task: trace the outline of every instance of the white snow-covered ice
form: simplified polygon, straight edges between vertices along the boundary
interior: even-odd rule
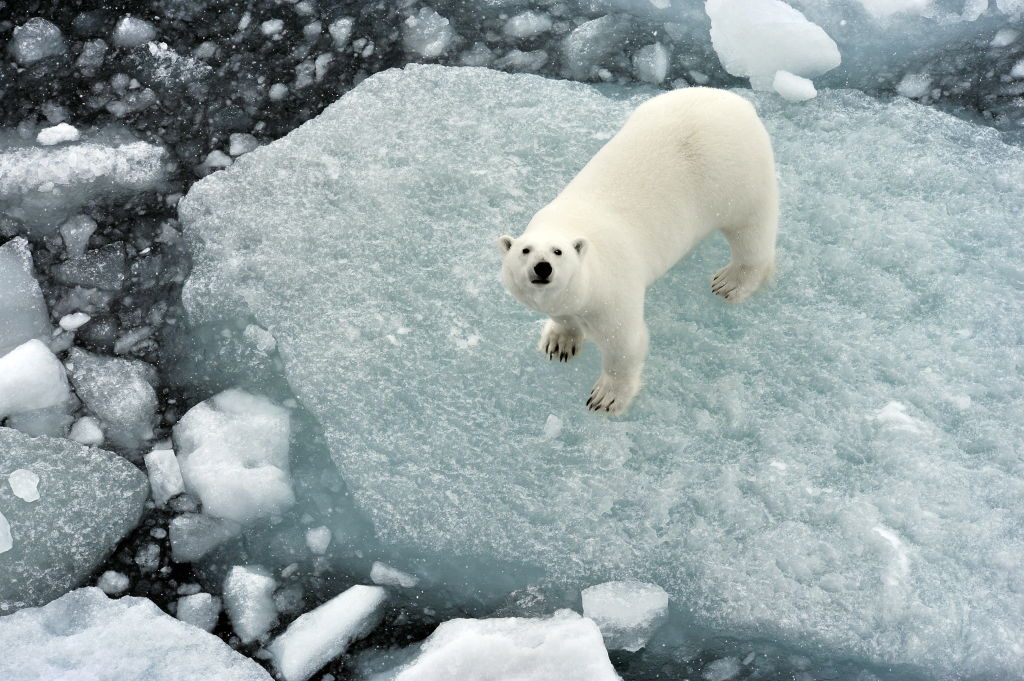
[[[382,544],[402,548],[404,564],[432,564],[432,577],[456,594],[499,587],[488,576],[582,587],[613,579],[659,583],[697,627],[879,664],[911,664],[927,673],[1008,679],[1023,675],[1020,572],[1006,557],[1024,553],[1022,478],[1014,451],[1023,438],[1024,382],[1006,363],[1019,354],[1017,253],[1024,252],[1021,205],[1024,152],[1001,142],[998,133],[907,100],[878,101],[857,92],[822,90],[811,100],[794,105],[773,93],[749,93],[774,141],[783,202],[776,283],[742,306],[721,305],[708,290],[708,276],[729,258],[725,241],[713,236],[650,290],[646,303],[652,348],[639,401],[625,420],[596,419],[582,407],[598,357],[588,349],[569,366],[547,363],[535,351],[538,318],[504,294],[498,278],[497,234],[514,233],[571,178],[652,89],[585,85],[476,69],[412,66],[370,77],[310,123],[194,185],[179,210],[195,264],[183,296],[191,321],[244,320],[266,329],[275,337],[291,389],[322,425],[334,462]],[[919,435],[871,418],[891,402],[903,404]],[[544,440],[542,426],[550,414],[563,421],[559,436]],[[876,527],[899,539],[899,551]]]
[[[265,635],[278,622],[278,614],[273,597],[277,582],[267,570],[259,566],[234,566],[228,572],[223,584],[222,594],[224,606],[235,632],[243,643],[249,643]]]

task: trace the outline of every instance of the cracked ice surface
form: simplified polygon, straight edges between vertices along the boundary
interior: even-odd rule
[[[503,569],[509,583],[550,582],[582,588],[611,579],[657,583],[703,627],[892,664],[916,664],[934,673],[1014,679],[1024,673],[1024,570],[1021,566],[1024,473],[1014,448],[1023,440],[1020,311],[1024,154],[984,129],[904,100],[884,104],[856,92],[823,90],[810,103],[790,104],[773,95],[751,95],[774,139],[783,201],[776,284],[742,306],[723,305],[708,291],[708,277],[729,258],[724,239],[712,237],[649,291],[646,309],[653,343],[642,392],[628,417],[613,421],[588,415],[582,406],[599,365],[592,345],[569,366],[547,362],[535,352],[538,318],[503,293],[495,237],[519,231],[654,90],[603,88],[479,70],[416,66],[373,76],[308,124],[194,185],[181,209],[196,264],[184,296],[193,321],[246,316],[276,338],[293,390],[324,426],[335,463],[384,542],[449,567],[439,575],[453,587],[500,593],[510,585],[481,581]]]

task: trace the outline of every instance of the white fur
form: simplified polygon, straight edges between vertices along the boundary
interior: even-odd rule
[[[731,246],[731,262],[712,277],[712,291],[729,302],[742,302],[770,277],[774,267],[778,207],[773,155],[769,138],[752,105],[730,92],[707,88],[685,88],[660,95],[639,106],[626,123],[549,205],[538,211],[520,238],[501,237],[503,283],[520,302],[550,317],[542,333],[540,347],[550,358],[566,361],[578,352],[584,338],[595,341],[602,351],[602,372],[587,403],[590,409],[615,414],[624,412],[639,390],[642,367],[648,350],[648,333],[644,317],[645,290],[711,232],[721,230]],[[543,260],[553,267],[547,284],[537,284],[536,265]]]

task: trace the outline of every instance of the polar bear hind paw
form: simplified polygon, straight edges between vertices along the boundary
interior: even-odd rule
[[[539,349],[551,360],[558,360],[562,362],[567,362],[578,354],[583,344],[583,339],[581,335],[571,333],[555,322],[549,321],[545,326],[540,338]]]
[[[610,415],[621,415],[627,410],[639,390],[638,381],[617,381],[606,375],[602,375],[593,388],[586,404],[590,411],[606,413]]]
[[[740,303],[748,298],[769,278],[772,269],[770,265],[755,266],[732,263],[717,271],[712,278],[711,287],[713,293],[730,303]]]

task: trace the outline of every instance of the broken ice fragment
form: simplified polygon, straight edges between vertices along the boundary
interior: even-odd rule
[[[413,588],[417,586],[420,580],[416,577],[408,574],[379,561],[374,561],[371,568],[370,574],[370,578],[373,583],[384,586],[393,586],[405,588]]]
[[[0,357],[0,419],[16,414],[63,405],[70,395],[64,366],[43,342],[33,339],[21,345]]]
[[[169,532],[173,562],[179,563],[196,561],[221,544],[237,536],[241,531],[241,525],[235,522],[202,514],[186,513],[172,519],[169,525]]]
[[[276,582],[269,572],[260,566],[234,566],[228,573],[223,585],[223,598],[225,607],[235,632],[243,643],[249,643],[266,634],[277,622],[278,617],[273,598]]]
[[[156,28],[147,21],[128,15],[121,18],[115,27],[112,40],[115,46],[125,48],[142,45],[156,38]]]
[[[205,592],[201,592],[180,597],[177,602],[176,618],[206,631],[212,631],[218,621],[221,607],[220,600]]]
[[[786,100],[799,102],[808,100],[813,98],[818,94],[811,80],[796,75],[787,71],[780,70],[776,73],[772,82],[772,89]]]
[[[7,519],[1,511],[0,513],[0,554],[7,552],[13,547],[13,540],[10,526]]]
[[[382,587],[357,585],[352,587],[315,609],[300,616],[279,636],[267,648],[272,656],[275,666],[285,681],[305,681],[328,662],[345,652],[351,643],[367,635],[379,624],[387,594]]]
[[[64,53],[66,48],[65,41],[62,33],[56,25],[42,18],[35,17],[30,19],[23,24],[15,27],[8,46],[8,50],[13,58],[21,65],[27,66],[47,57]]]
[[[667,618],[669,597],[665,590],[654,584],[631,581],[615,581],[592,586],[582,591],[583,614],[593,620],[600,629],[608,650],[623,650],[634,652],[644,647],[652,634]]]
[[[77,128],[66,123],[61,123],[55,126],[45,128],[37,134],[36,139],[39,144],[46,146],[50,146],[64,142],[72,141],[76,141],[80,138],[80,134]]]
[[[153,499],[157,506],[162,506],[171,498],[184,492],[184,485],[178,462],[173,450],[159,449],[146,454],[144,458],[147,472],[151,487]]]
[[[109,596],[116,596],[126,591],[130,585],[130,581],[128,577],[122,573],[111,570],[106,570],[101,576],[97,583],[97,587]]]
[[[331,533],[330,529],[324,526],[313,528],[306,530],[306,543],[311,552],[317,555],[323,555],[326,551],[331,540]]]
[[[17,469],[8,476],[8,481],[15,496],[27,502],[33,502],[39,500],[40,496],[37,487],[39,480],[39,476],[33,472],[27,469]]]

